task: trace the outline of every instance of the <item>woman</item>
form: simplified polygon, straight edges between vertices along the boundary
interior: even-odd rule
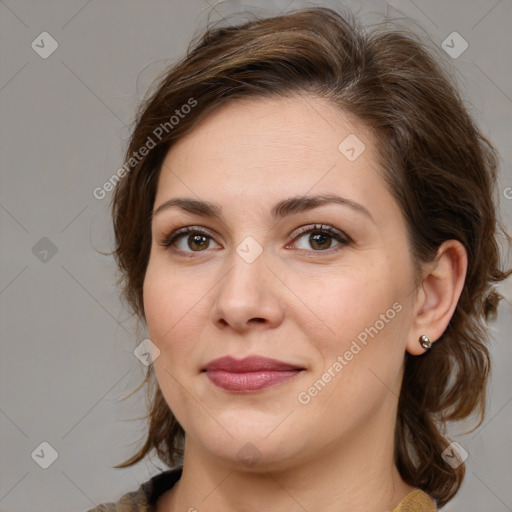
[[[139,110],[120,181],[113,197],[116,260],[122,273],[124,297],[147,327],[153,361],[146,378],[152,399],[147,440],[138,453],[117,468],[133,465],[153,450],[174,470],[164,471],[115,503],[100,505],[94,511],[340,511],[435,511],[453,498],[464,478],[464,450],[444,437],[443,429],[447,421],[463,420],[476,411],[483,419],[489,363],[485,322],[495,314],[499,298],[493,286],[511,273],[501,270],[497,237],[503,230],[492,200],[498,161],[494,150],[470,119],[457,92],[433,58],[413,36],[382,30],[366,32],[330,9],[314,8],[225,28],[209,29],[183,60],[169,70]]]

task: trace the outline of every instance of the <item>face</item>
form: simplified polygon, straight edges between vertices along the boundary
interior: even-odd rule
[[[236,467],[251,466],[252,471],[283,468],[347,448],[358,439],[392,431],[402,374],[406,340],[411,336],[414,289],[412,264],[403,214],[387,188],[379,168],[376,142],[366,128],[336,109],[324,99],[296,96],[285,99],[256,99],[232,102],[219,108],[167,153],[159,178],[152,223],[152,247],[144,283],[144,304],[149,336],[160,352],[153,364],[162,393],[196,452]],[[240,360],[253,355],[285,362],[288,367],[206,368],[210,362],[225,355]],[[206,209],[167,203],[177,198],[212,203],[218,215]],[[259,464],[248,464],[245,455]]]

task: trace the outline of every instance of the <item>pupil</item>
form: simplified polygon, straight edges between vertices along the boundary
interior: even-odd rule
[[[205,246],[206,237],[203,235],[195,235],[191,238],[193,239],[192,243],[189,243],[189,247],[190,249],[194,249],[195,248],[191,246],[197,243],[196,247],[200,248],[204,248]],[[201,241],[202,239],[203,243],[201,245]]]
[[[315,233],[317,234],[312,234],[310,238],[312,239],[313,243],[321,246],[325,245],[327,240],[330,236],[322,233]],[[328,242],[327,245],[329,245]]]

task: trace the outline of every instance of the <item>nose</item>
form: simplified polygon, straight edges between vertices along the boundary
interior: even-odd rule
[[[281,296],[283,292],[284,285],[268,267],[264,251],[253,263],[248,263],[234,251],[229,263],[229,269],[214,289],[216,294],[211,314],[212,322],[220,329],[226,329],[230,328],[238,332],[242,333],[252,329],[262,329],[275,328],[282,322],[284,315],[284,305]]]

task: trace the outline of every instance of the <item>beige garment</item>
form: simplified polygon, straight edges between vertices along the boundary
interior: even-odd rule
[[[105,503],[97,506],[87,512],[155,512],[156,507],[155,504],[158,497],[166,491],[172,488],[181,475],[181,468],[162,473],[142,484],[137,491],[124,494],[116,503]],[[415,489],[402,499],[402,501],[391,512],[437,512],[436,505],[429,495],[419,489]]]
[[[396,508],[395,508],[390,512],[438,512],[434,502],[428,494],[419,489],[416,489],[408,494],[399,504]]]

